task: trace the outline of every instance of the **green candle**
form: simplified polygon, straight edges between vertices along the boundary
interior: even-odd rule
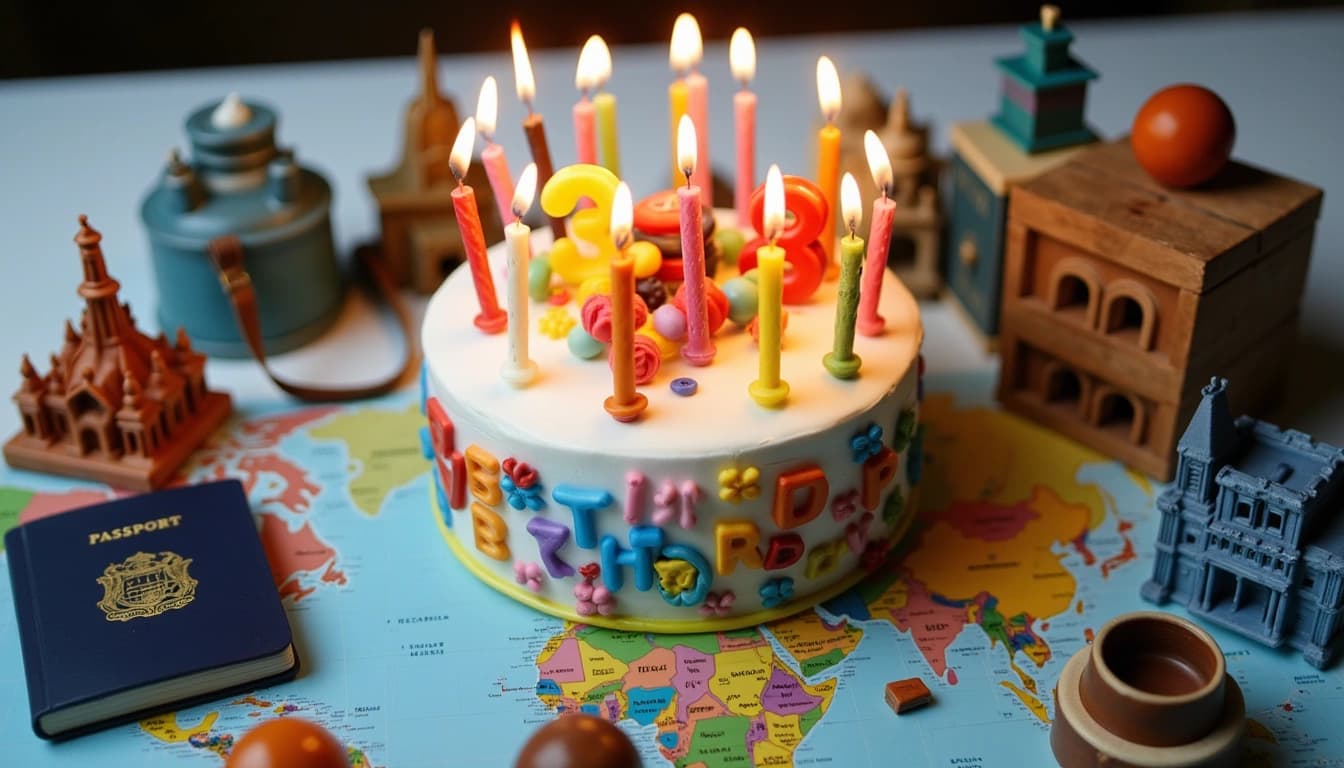
[[[861,365],[861,358],[853,353],[853,347],[860,292],[860,269],[865,256],[865,241],[856,235],[861,207],[856,183],[851,175],[846,173],[841,185],[841,196],[849,234],[840,240],[841,266],[836,307],[833,349],[823,357],[823,364],[830,374],[840,379],[850,379],[857,376]]]
[[[613,94],[606,92],[595,94],[593,101],[596,113],[600,146],[600,164],[619,178],[620,172],[619,148],[617,133],[616,101]]]

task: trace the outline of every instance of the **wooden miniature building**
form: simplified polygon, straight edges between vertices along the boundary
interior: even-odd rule
[[[463,260],[465,254],[450,195],[456,184],[449,163],[450,151],[460,125],[454,104],[439,91],[436,73],[436,57],[432,31],[422,31],[419,43],[421,93],[407,108],[402,158],[396,168],[384,175],[368,177],[367,183],[378,207],[384,259],[387,267],[398,283],[410,285],[420,293],[430,293],[437,289],[449,272]],[[492,243],[502,239],[502,230],[489,184],[478,164],[472,164],[465,182],[472,184],[487,242]]]
[[[11,466],[95,480],[130,489],[147,490],[164,485],[189,455],[228,417],[231,407],[228,395],[207,390],[204,378],[205,356],[192,350],[185,332],[179,331],[175,345],[162,335],[153,339],[136,329],[128,306],[118,302],[119,283],[108,275],[100,245],[101,236],[80,216],[81,229],[75,239],[80,250],[84,279],[77,291],[86,304],[77,333],[67,320],[63,346],[51,358],[51,369],[43,376],[25,355],[20,370],[23,380],[14,397],[24,427],[4,447],[5,458]]]
[[[1082,144],[1095,140],[1095,134],[1083,124],[1086,86],[1097,74],[1069,55],[1073,35],[1058,22],[1058,8],[1042,5],[1040,22],[1021,27],[1025,53],[995,61],[1002,76],[999,112],[989,121],[955,124],[951,130],[953,154],[951,165],[953,196],[945,262],[946,279],[956,307],[963,310],[988,349],[994,347],[999,328],[1003,272],[1004,231],[1008,196],[1013,186],[1030,179],[1068,160]]]
[[[1061,432],[1161,480],[1171,479],[1178,433],[1199,403],[1202,385],[1218,374],[1238,381],[1231,407],[1253,414],[1276,390],[1286,372],[1322,194],[1318,188],[1233,161],[1206,186],[1185,191],[1163,188],[1140,168],[1126,139],[1085,148],[1065,164],[1013,189],[1008,225],[998,398],[1011,410]]]
[[[855,176],[868,198],[881,193],[873,187],[863,142],[864,131],[872,129],[878,135],[887,151],[893,174],[892,198],[897,204],[892,224],[888,266],[917,298],[936,297],[942,287],[940,260],[943,219],[937,185],[941,164],[930,154],[928,144],[929,126],[911,119],[908,93],[898,88],[888,109],[872,82],[862,77],[851,77],[846,82],[841,168]]]

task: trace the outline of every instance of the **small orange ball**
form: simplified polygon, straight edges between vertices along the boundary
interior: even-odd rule
[[[233,746],[224,768],[348,768],[347,750],[332,734],[317,724],[295,717],[282,717],[265,722],[250,730]]]
[[[1235,123],[1232,113],[1223,100],[1211,90],[1198,85],[1180,84],[1162,89],[1147,100],[1136,115],[1132,127],[1131,144],[1139,164],[1157,181],[1170,187],[1185,188],[1196,186],[1213,178],[1224,166],[1230,157],[1235,139]]]

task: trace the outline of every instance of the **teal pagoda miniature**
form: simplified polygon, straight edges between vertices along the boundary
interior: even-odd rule
[[[1026,152],[1035,153],[1094,141],[1098,137],[1084,123],[1087,84],[1098,74],[1071,56],[1069,47],[1074,38],[1070,31],[1058,23],[1059,9],[1052,5],[1044,5],[1039,23],[1024,25],[1020,31],[1026,47],[1022,55],[999,58],[995,63],[1003,75],[999,112],[992,119],[993,124]]]
[[[1058,23],[1059,9],[1051,4],[1041,7],[1040,21],[1020,28],[1027,47],[1023,54],[996,60],[1003,78],[999,112],[990,119],[953,124],[951,131],[953,154],[949,165],[953,194],[943,260],[952,307],[963,311],[971,329],[989,351],[998,346],[1008,205],[1011,189],[1061,164],[1098,137],[1084,125],[1086,85],[1098,75],[1072,58],[1068,48],[1074,35]]]

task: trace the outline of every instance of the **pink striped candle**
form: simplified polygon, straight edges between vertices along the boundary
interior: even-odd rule
[[[708,148],[708,86],[706,78],[696,70],[703,56],[703,44],[698,24],[692,15],[685,13],[678,16],[674,24],[668,62],[679,77],[669,90],[671,104],[674,160],[679,161],[674,165],[673,186],[680,185],[680,172],[685,166],[680,163],[681,150],[678,144],[680,100],[685,99],[684,114],[689,115],[695,127],[697,144],[696,151],[698,160],[691,181],[699,189],[703,205],[712,205],[712,182]]]
[[[686,186],[677,189],[680,214],[680,226],[684,284],[686,289],[687,340],[681,351],[682,357],[695,366],[708,366],[715,357],[716,349],[709,335],[706,299],[706,273],[702,219],[703,198],[701,190],[693,180],[697,162],[695,129],[689,115],[683,115],[678,130],[678,159],[687,181]]]
[[[514,192],[513,184],[504,151],[501,146],[493,141],[498,109],[497,84],[493,76],[488,76],[483,83],[479,95],[475,119],[478,131],[487,145],[482,149],[481,158],[495,201],[502,222],[508,222],[512,220],[510,207]]]
[[[864,137],[865,150],[874,182],[883,195],[873,202],[867,254],[863,272],[857,325],[859,332],[866,336],[878,336],[884,331],[885,319],[879,314],[878,309],[890,243],[892,223],[897,204],[889,198],[893,180],[889,157],[885,148],[873,131],[867,130]]]
[[[691,71],[685,79],[688,97],[687,114],[695,125],[698,158],[691,181],[699,190],[702,203],[707,206],[712,206],[712,182],[709,158],[708,86],[706,78],[697,71]]]

